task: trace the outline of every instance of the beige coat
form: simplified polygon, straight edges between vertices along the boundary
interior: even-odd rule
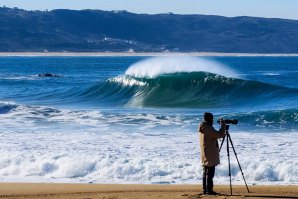
[[[210,166],[208,167],[215,166],[219,164],[220,164],[219,153],[219,149],[217,139],[222,138],[224,137],[225,133],[225,125],[222,125],[221,129],[219,131],[215,130],[213,126],[206,124],[208,123],[201,123],[199,126],[200,143],[201,151],[201,161],[203,166]]]

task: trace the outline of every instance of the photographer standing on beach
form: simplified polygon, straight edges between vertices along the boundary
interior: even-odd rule
[[[220,164],[219,155],[219,146],[217,140],[217,139],[222,138],[225,136],[226,126],[225,122],[222,118],[220,121],[221,127],[219,131],[215,130],[213,126],[213,114],[206,112],[204,114],[204,122],[199,125],[200,144],[201,150],[201,160],[203,168],[203,193],[206,194],[212,195],[216,195],[217,193],[213,191],[213,179],[215,172],[215,166],[219,164]]]

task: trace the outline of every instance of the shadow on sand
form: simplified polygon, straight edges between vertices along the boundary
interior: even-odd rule
[[[208,198],[240,198],[270,198],[274,199],[278,198],[287,199],[298,199],[298,196],[286,196],[278,195],[280,196],[272,195],[244,195],[246,194],[240,195],[237,194],[233,195],[222,194],[214,195],[196,194],[197,195],[192,195],[187,198],[191,199]]]

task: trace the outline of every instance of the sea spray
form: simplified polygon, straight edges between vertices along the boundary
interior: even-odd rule
[[[231,69],[229,67],[215,61],[202,58],[194,57],[187,57],[179,56],[173,57],[156,57],[143,60],[136,63],[132,65],[126,70],[125,75],[127,75],[139,78],[154,78],[160,75],[177,73],[186,72],[190,73],[193,72],[207,72],[220,75],[227,77],[237,77],[236,73]]]

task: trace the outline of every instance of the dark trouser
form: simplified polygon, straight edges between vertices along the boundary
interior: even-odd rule
[[[206,166],[203,166],[203,191],[204,193],[213,192],[213,180],[215,172],[215,166],[210,167]]]

